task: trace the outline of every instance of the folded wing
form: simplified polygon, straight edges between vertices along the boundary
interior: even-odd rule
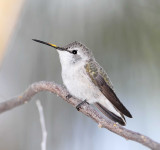
[[[128,117],[132,118],[132,115],[130,113],[120,101],[118,97],[116,95],[112,88],[108,77],[107,76],[107,75],[102,68],[103,67],[100,67],[97,63],[91,62],[89,63],[85,66],[86,70],[86,71],[92,80],[92,81],[99,89],[104,95],[113,105],[116,109],[120,111],[120,112]],[[93,67],[94,69],[94,70],[92,69]]]

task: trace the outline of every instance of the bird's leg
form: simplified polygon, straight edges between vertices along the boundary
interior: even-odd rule
[[[77,111],[79,111],[82,105],[86,103],[89,104],[85,99],[84,101],[80,102],[76,107]]]
[[[68,100],[73,96],[69,94],[66,96],[66,100],[67,98]]]

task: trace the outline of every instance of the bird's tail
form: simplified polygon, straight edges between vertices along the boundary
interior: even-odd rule
[[[101,104],[97,102],[96,104],[95,102],[96,107],[106,116],[112,120],[119,123],[120,124],[124,126],[126,125],[126,121],[124,116],[122,116],[124,115],[119,112],[116,113],[119,113],[119,116],[114,113],[110,111],[102,105]]]

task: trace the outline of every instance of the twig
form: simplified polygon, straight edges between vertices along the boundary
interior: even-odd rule
[[[46,150],[47,136],[47,132],[45,124],[44,113],[43,112],[43,108],[40,101],[38,100],[37,99],[36,103],[39,113],[40,118],[40,122],[42,131],[42,139],[41,146],[41,150]]]
[[[36,93],[43,91],[49,91],[59,96],[66,101],[75,107],[75,106],[81,102],[80,100],[73,97],[69,98],[66,97],[69,95],[69,94],[67,90],[63,87],[53,82],[48,82],[42,81],[40,82],[34,83],[23,93],[19,96],[10,99],[10,100],[0,103],[0,113],[4,112],[11,109],[28,102]],[[84,104],[80,110],[81,112],[91,118],[96,122],[97,122],[99,127],[105,128],[129,140],[135,141],[144,145],[154,150],[160,150],[160,143],[157,142],[152,140],[152,139],[142,134],[126,129],[123,127],[104,117],[92,107],[90,105],[86,104]]]

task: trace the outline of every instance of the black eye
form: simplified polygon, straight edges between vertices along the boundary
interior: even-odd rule
[[[77,54],[77,50],[73,50],[72,52],[73,54]]]

